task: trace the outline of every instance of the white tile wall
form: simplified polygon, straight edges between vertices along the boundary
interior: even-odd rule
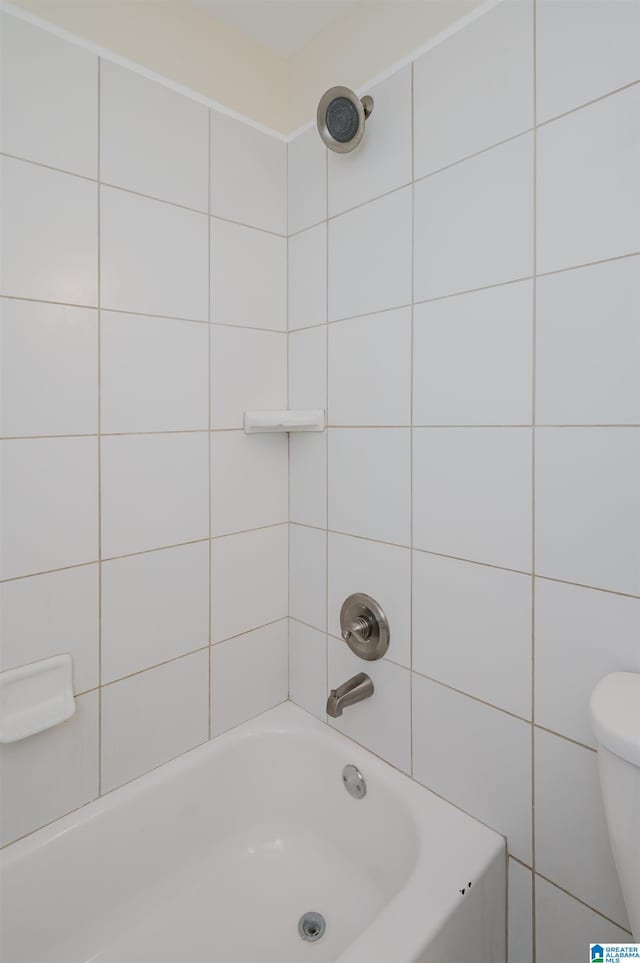
[[[397,428],[329,428],[328,443],[328,525],[334,531],[405,545],[410,544],[411,532],[410,489],[411,457],[411,441],[409,429]]]
[[[414,551],[413,566],[414,601],[413,606],[413,666],[414,670],[524,718],[531,719],[531,576]]]
[[[536,867],[541,874],[553,880],[591,906],[595,906],[620,925],[629,927],[611,851],[600,790],[596,753],[538,728],[535,737],[535,795]]]
[[[108,791],[141,775],[207,740],[209,695],[208,690],[209,651],[200,651],[106,686],[102,689],[102,791]]]
[[[289,612],[293,618],[324,631],[326,627],[327,595],[327,536],[325,531],[300,525],[292,524],[290,528],[289,543]]]
[[[329,221],[329,320],[352,317],[407,304],[411,301],[411,189],[406,187]],[[354,283],[354,279],[366,279],[366,283]]]
[[[213,647],[211,662],[212,735],[217,735],[286,700],[288,695],[288,622],[286,618]]]
[[[288,696],[287,436],[247,437],[240,433],[244,410],[287,405],[286,147],[282,140],[225,117],[211,117],[207,106],[2,12],[2,142],[3,197],[0,344],[0,502],[3,538],[0,568],[1,669],[67,652],[71,652],[78,712],[62,726],[3,752],[1,846],[202,742],[233,722],[237,706],[245,719]],[[210,683],[211,642],[249,632],[250,636],[224,643]],[[247,656],[256,666],[254,679],[247,672]],[[219,532],[250,531],[220,539]]]
[[[539,876],[535,878],[536,915],[536,962],[541,963],[581,963],[584,959],[585,949],[592,942],[613,943],[631,942],[630,934]]]
[[[321,325],[309,329],[292,332],[288,340],[289,376],[289,407],[294,408],[327,408],[327,325]]]
[[[206,541],[107,561],[102,565],[102,681],[109,682],[207,646],[209,637],[209,545]]]
[[[205,538],[209,536],[208,436],[205,432],[187,433],[109,436],[102,439],[101,492],[102,557],[113,557]]]
[[[416,302],[530,276],[533,264],[533,134],[526,134],[417,182],[415,188],[414,295]]]
[[[635,252],[640,248],[640,220],[636,215],[640,202],[640,184],[637,173],[640,162],[640,133],[636,122],[640,107],[640,85],[636,85],[611,97],[605,98],[538,129],[537,174],[537,271],[542,273]]]
[[[94,799],[99,793],[99,765],[98,692],[94,691],[76,698],[76,713],[63,724],[33,736],[24,741],[0,746],[0,764],[4,773],[0,784],[0,796],[2,815],[0,845],[4,845],[56,819]]]
[[[536,12],[537,100],[538,121],[543,121],[591,101],[638,79],[638,50],[640,46],[640,9],[636,3],[625,0],[591,0],[587,4],[555,0],[538,0]]]
[[[291,521],[314,526],[326,527],[327,521],[327,433],[319,434],[291,434],[289,445],[289,484],[290,490],[289,515]]]
[[[3,156],[0,160],[0,184],[3,201],[3,215],[1,228],[0,293],[15,297],[95,306],[97,302],[98,252],[97,223],[98,200],[95,182]]]
[[[215,432],[212,443],[212,501],[213,535],[218,536],[288,522],[288,447],[286,434],[247,435],[240,431]]]
[[[413,353],[413,417],[415,425],[499,425],[530,424],[532,416],[533,282],[522,281],[418,305],[414,308]]]
[[[110,187],[102,187],[100,232],[101,242],[101,290],[102,306],[108,309],[204,321],[208,320],[208,266],[207,219],[205,215]]]
[[[636,256],[547,276],[537,281],[536,358],[536,418],[540,424],[640,424],[640,380],[637,376],[640,366],[640,257]]]
[[[366,124],[366,135],[357,150],[347,154],[328,153],[328,214],[332,216],[387,193],[410,182],[412,165],[411,148],[412,107],[411,100],[411,66],[406,66],[378,84],[366,89],[374,101],[374,109]]]
[[[102,311],[100,332],[101,340],[101,425],[103,431],[109,433],[209,429],[209,331],[207,325],[194,322]]]
[[[507,835],[510,854],[510,963],[535,963],[533,919],[537,919],[537,963],[579,961],[589,940],[625,933],[604,919],[614,911],[608,868],[600,884],[576,833],[607,839],[592,817],[597,781],[570,791],[573,757],[595,761],[587,707],[593,684],[611,670],[639,671],[640,546],[640,400],[638,154],[639,6],[617,0],[515,0],[494,4],[421,55],[412,65],[413,129],[407,130],[409,70],[404,66],[372,89],[376,103],[361,146],[350,155],[326,154],[312,127],[289,143],[290,234],[304,264],[290,275],[289,334],[290,402],[326,401],[330,426],[326,443],[320,435],[290,439],[290,521],[328,530],[327,620],[330,688],[363,668],[340,639],[338,617],[343,599],[353,591],[369,592],[382,603],[391,621],[391,648],[377,668],[375,697],[343,715],[342,730],[392,760],[402,756],[402,719],[413,702],[413,776]],[[291,697],[322,719],[324,715],[323,634],[297,621],[290,623]],[[561,779],[538,758],[535,781],[553,838],[533,857],[532,729],[567,751]],[[328,229],[327,375],[323,310],[297,310],[296,298],[322,299],[324,221]],[[412,670],[412,694],[384,667]],[[577,830],[564,838],[560,827],[573,809]],[[413,173],[408,163],[407,138],[412,138]],[[317,323],[303,338],[296,328]]]
[[[6,579],[64,567],[95,560],[98,556],[98,445],[95,437],[12,440],[0,442],[0,507],[2,523],[2,550],[0,558],[0,577]]]
[[[403,308],[372,316],[356,318],[329,325],[328,332],[328,418],[331,425],[393,426],[411,424],[411,308]]]
[[[317,135],[315,125],[288,143],[287,187],[288,199],[288,234],[293,234],[325,219],[327,214],[327,149]]]
[[[327,679],[327,640],[325,634],[293,619],[289,619],[289,699],[324,721],[326,720]]]
[[[640,599],[538,578],[535,591],[536,657],[536,717],[540,725],[594,748],[595,744],[589,717],[589,701],[592,690],[600,678],[613,671],[640,671]]]
[[[327,225],[323,223],[302,232],[289,239],[288,246],[288,330],[324,323],[327,319]]]
[[[97,563],[5,582],[0,585],[0,672],[62,653],[70,653],[73,660],[73,674],[74,692],[79,693],[97,687],[99,680],[98,648],[99,628],[98,600],[99,594],[99,573]]]
[[[212,158],[211,181],[212,213],[216,216],[283,235],[286,234],[286,146],[281,140],[227,115],[211,112]]]
[[[539,574],[640,596],[640,428],[586,428],[542,428],[537,430],[536,451],[536,567]]]
[[[211,318],[213,322],[279,330],[286,329],[286,239],[268,233],[214,218],[211,221]]]
[[[288,525],[277,526],[215,539],[212,544],[212,642],[218,642],[287,616],[288,576]]]
[[[101,66],[100,103],[100,174],[104,182],[206,212],[208,208],[209,171],[208,156],[209,132],[209,112],[206,107],[120,65],[106,61]]]
[[[95,177],[97,172],[98,80],[98,58],[92,53],[19,19],[2,13],[0,17],[1,80],[0,89],[2,123],[0,127],[0,150],[10,154],[88,177]]]
[[[533,127],[533,0],[513,0],[496,6],[442,43],[437,45],[416,60],[414,67],[415,126],[414,130],[415,176],[421,177]]]
[[[286,336],[282,333],[246,329],[221,325],[211,325],[211,423],[213,428],[242,428],[244,410],[263,409],[278,409],[286,407],[286,375],[287,353]]]
[[[421,428],[414,430],[413,538],[417,548],[524,571],[531,571],[531,430],[524,428]]]
[[[531,727],[523,721],[415,674],[413,681],[413,776],[419,781],[506,836],[510,852],[530,865],[531,858]]]
[[[98,335],[97,312],[90,309],[9,299],[0,301],[0,435],[19,436],[54,434],[87,434],[96,432],[98,425]]]
[[[508,954],[507,959],[512,963],[533,963],[533,921],[532,917],[533,899],[533,874],[529,869],[510,857],[508,863]]]

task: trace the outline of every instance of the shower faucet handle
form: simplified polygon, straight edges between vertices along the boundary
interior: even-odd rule
[[[390,639],[390,633],[388,621],[384,612],[379,604],[371,597],[363,593],[355,593],[347,598],[342,605],[340,615],[341,636],[353,652],[361,658],[370,661],[381,658],[387,651]]]
[[[350,624],[350,625],[342,630],[342,637],[346,642],[354,635],[366,640],[370,640],[375,627],[375,623],[373,618],[365,616],[357,616]]]

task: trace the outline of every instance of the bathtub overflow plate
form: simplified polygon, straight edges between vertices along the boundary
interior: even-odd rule
[[[366,783],[364,778],[356,766],[349,764],[344,767],[342,774],[343,783],[348,793],[353,797],[357,799],[361,799],[366,795],[367,789]]]
[[[326,930],[326,923],[324,918],[319,912],[311,911],[304,914],[300,919],[298,925],[298,929],[301,939],[308,942],[314,942],[319,940],[324,934]]]

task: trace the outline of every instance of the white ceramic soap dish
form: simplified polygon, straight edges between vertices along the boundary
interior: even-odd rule
[[[325,413],[323,409],[286,409],[284,410],[270,410],[248,411],[244,412],[244,427],[245,433],[280,432],[323,431],[325,427]]]
[[[0,673],[0,743],[12,743],[52,727],[69,719],[76,712],[72,684],[72,658],[68,653]]]

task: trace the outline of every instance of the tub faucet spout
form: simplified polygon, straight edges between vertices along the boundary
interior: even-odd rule
[[[341,716],[344,708],[355,704],[373,695],[374,686],[370,677],[364,673],[359,673],[335,689],[332,689],[327,700],[326,712],[330,717],[335,718]]]

